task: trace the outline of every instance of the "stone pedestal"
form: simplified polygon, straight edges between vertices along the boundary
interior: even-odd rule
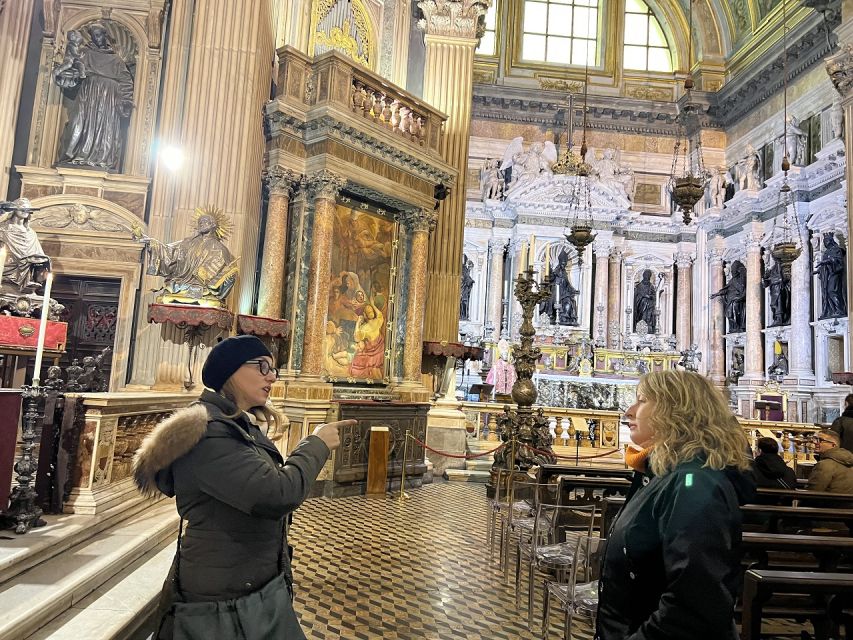
[[[455,398],[455,378],[456,358],[448,356],[442,378],[441,388],[443,392],[427,414],[427,444],[435,449],[455,454],[463,454],[466,450],[466,441],[465,416],[461,409],[461,403]],[[461,458],[449,458],[427,451],[427,457],[433,462],[435,475],[441,475],[447,468],[464,468],[465,460]]]

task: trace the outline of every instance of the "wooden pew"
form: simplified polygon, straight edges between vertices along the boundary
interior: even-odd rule
[[[779,505],[786,506],[790,504],[794,501],[802,502],[803,506],[816,506],[853,508],[853,494],[843,494],[827,492],[810,491],[797,489],[783,489],[757,488],[757,495],[766,498],[777,498]]]
[[[749,504],[741,506],[741,511],[745,517],[752,516],[766,517],[768,524],[766,528],[766,533],[779,533],[779,520],[796,520],[853,523],[853,509],[839,509],[812,507],[797,507],[766,505],[753,505]]]
[[[746,556],[756,558],[757,562],[749,568],[767,569],[775,567],[770,566],[768,552],[780,552],[810,554],[816,558],[819,571],[833,571],[837,569],[838,563],[843,554],[853,552],[853,538],[847,537],[821,536],[805,536],[793,534],[779,534],[748,532],[743,532],[742,547]]]
[[[799,609],[789,607],[778,613],[773,617],[791,617],[800,616],[810,618],[815,626],[815,640],[824,640],[828,639],[827,610],[826,600],[833,596],[847,598],[853,597],[853,574],[817,572],[758,570],[750,570],[745,573],[741,640],[760,640],[761,624],[768,601],[776,594],[799,594],[811,596],[812,600]]]

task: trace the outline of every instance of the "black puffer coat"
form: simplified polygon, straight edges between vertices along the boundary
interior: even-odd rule
[[[740,505],[753,497],[754,485],[748,475],[733,471],[717,471],[703,468],[701,460],[680,465],[670,473],[654,478],[628,501],[611,529],[602,564],[596,634],[597,640],[734,640],[737,636],[733,620],[733,610],[742,580],[740,561],[741,527]]]
[[[316,436],[306,437],[285,461],[273,443],[243,414],[235,418],[225,417],[237,412],[236,406],[222,396],[206,390],[197,402],[160,423],[144,442],[134,462],[135,481],[145,493],[159,492],[176,497],[177,510],[186,523],[181,553],[180,580],[183,594],[188,602],[232,599],[258,590],[278,574],[280,554],[284,544],[283,571],[292,584],[290,562],[282,536],[284,518],[303,502],[330,453],[324,442]],[[295,630],[294,638],[303,637],[302,632]]]

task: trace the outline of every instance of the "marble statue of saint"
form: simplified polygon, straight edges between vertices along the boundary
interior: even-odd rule
[[[598,178],[602,184],[625,196],[629,200],[633,200],[635,187],[634,173],[632,169],[622,166],[616,158],[616,151],[610,147],[603,151],[602,159],[593,162],[594,154],[588,152],[586,161],[592,168],[593,172]]]
[[[502,198],[505,184],[503,173],[500,169],[498,160],[486,159],[480,173],[480,187],[483,200],[497,200]]]
[[[712,295],[711,299],[722,297],[726,317],[728,321],[728,333],[740,333],[745,331],[746,279],[746,269],[740,261],[734,261],[731,266],[731,274],[728,282],[717,292]]]
[[[846,282],[846,251],[836,241],[832,233],[824,233],[824,250],[819,261],[815,266],[815,272],[819,277],[822,295],[822,305],[820,319],[844,317],[847,315]]]
[[[683,367],[686,370],[695,372],[698,371],[698,363],[701,361],[702,355],[698,349],[698,345],[694,343],[687,349],[679,351],[681,357],[676,365]]]
[[[551,296],[540,304],[540,313],[549,317],[552,325],[574,326],[578,325],[577,302],[578,290],[571,284],[567,267],[569,256],[566,250],[562,249],[558,256],[556,265],[549,275],[549,281],[551,285]]]
[[[759,190],[761,187],[761,179],[760,175],[761,169],[761,159],[759,155],[752,145],[748,143],[747,148],[746,156],[737,162],[738,183],[740,190]]]
[[[472,261],[467,256],[463,254],[461,284],[460,311],[460,320],[469,320],[470,314],[470,299],[473,286],[475,282],[471,275],[471,271],[474,265]]]
[[[729,384],[736,385],[740,377],[744,375],[744,356],[742,351],[732,351],[732,360],[727,377],[727,381]]]
[[[789,161],[792,166],[805,164],[806,159],[805,154],[807,138],[807,134],[800,128],[798,119],[794,116],[789,114],[786,119],[784,134],[779,138],[780,152],[780,157],[786,155]]]
[[[843,113],[843,109],[839,100],[835,100],[832,105],[829,112],[829,117],[832,139],[842,139],[843,133],[843,124],[844,118]]]
[[[3,292],[19,294],[32,294],[44,283],[51,268],[50,258],[45,255],[36,233],[30,226],[30,220],[33,209],[29,200],[24,197],[13,202],[1,202],[0,207],[5,213],[0,219],[0,241],[7,249],[5,264],[3,265],[2,284],[1,288]]]
[[[225,306],[225,300],[236,282],[238,270],[238,259],[234,258],[222,240],[227,234],[226,222],[222,211],[212,207],[205,209],[196,209],[196,231],[188,237],[176,242],[166,244],[142,234],[141,229],[134,229],[134,237],[145,244],[149,259],[147,274],[165,277],[163,288],[158,292],[158,302],[190,304],[205,306]]]
[[[636,333],[638,322],[643,321],[646,325],[649,333],[656,333],[656,299],[657,291],[655,286],[651,280],[653,274],[649,268],[643,271],[641,282],[635,283],[634,294],[633,319],[633,328]]]
[[[129,117],[133,108],[133,78],[126,62],[114,48],[107,28],[101,22],[87,25],[89,40],[86,45],[75,48],[70,44],[66,51],[66,59],[54,71],[54,81],[66,90],[72,90],[79,85],[75,93],[68,93],[71,103],[68,120],[61,143],[59,162],[113,171],[119,169],[125,135],[123,121]]]
[[[789,280],[785,278],[779,262],[774,261],[773,265],[766,271],[762,279],[762,286],[769,291],[769,305],[771,310],[772,320],[770,326],[779,326],[788,324],[790,321],[790,284]]]
[[[507,183],[506,192],[511,191],[518,186],[527,183],[543,174],[549,175],[553,172],[551,168],[557,160],[556,146],[550,141],[533,143],[526,152],[523,147],[523,137],[519,136],[512,140],[505,151],[499,170],[503,172],[510,168],[510,176]]]
[[[715,168],[708,182],[707,188],[709,205],[713,208],[722,209],[726,198],[726,179],[724,171],[719,168]]]

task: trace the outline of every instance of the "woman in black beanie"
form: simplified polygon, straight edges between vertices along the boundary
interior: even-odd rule
[[[198,638],[272,638],[305,639],[292,607],[292,575],[286,537],[286,519],[306,498],[315,479],[340,440],[338,428],[354,421],[323,424],[297,445],[286,461],[261,427],[277,431],[282,417],[267,402],[271,386],[278,376],[269,349],[254,335],[227,338],[211,350],[201,375],[206,388],[199,400],[160,423],[144,441],[134,460],[134,478],[141,491],[152,496],[158,492],[175,497],[184,532],[180,537],[175,562],[164,586],[164,613],[157,638],[193,639]]]

